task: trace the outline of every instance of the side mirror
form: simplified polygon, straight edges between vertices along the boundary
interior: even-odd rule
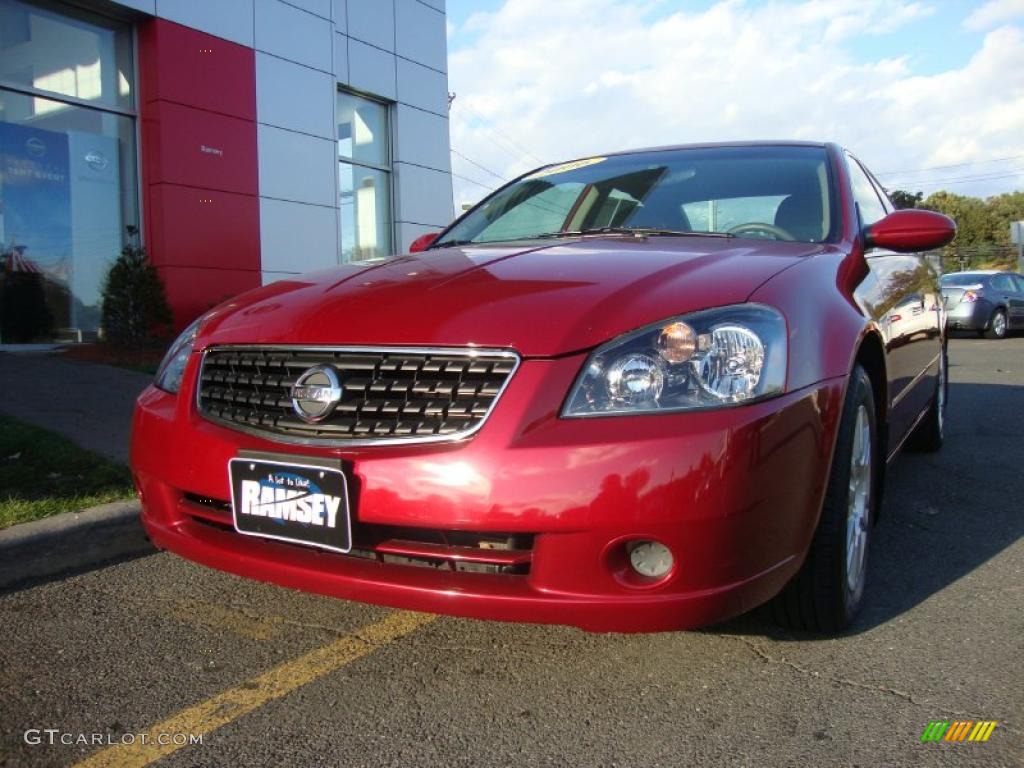
[[[422,252],[431,246],[441,233],[439,232],[431,232],[418,237],[409,245],[409,253],[415,253]]]
[[[864,232],[867,248],[875,247],[900,252],[912,252],[930,250],[946,245],[953,239],[956,233],[956,224],[951,218],[935,212],[916,209],[906,209],[895,211],[868,227]]]

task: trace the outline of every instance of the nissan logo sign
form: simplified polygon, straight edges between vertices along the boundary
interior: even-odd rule
[[[91,150],[84,157],[85,162],[94,170],[101,171],[105,169],[108,165],[108,161],[106,157],[103,153],[96,150]]]
[[[337,372],[332,367],[325,365],[317,365],[306,370],[300,375],[291,389],[291,401],[294,412],[306,423],[315,423],[321,421],[330,415],[341,399],[342,390]]]

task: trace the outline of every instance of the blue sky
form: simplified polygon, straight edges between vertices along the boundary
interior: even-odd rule
[[[979,3],[966,0],[942,0],[929,4],[932,14],[915,22],[912,30],[901,29],[878,35],[865,35],[851,41],[850,47],[862,62],[905,55],[910,57],[914,73],[928,75],[963,66],[980,46],[984,37],[983,32],[964,28],[963,23],[977,7]]]
[[[927,193],[941,188],[984,197],[1024,186],[1024,0],[649,0],[448,0],[450,89],[457,94],[451,114],[457,201],[478,199],[489,186],[544,161],[637,146],[739,138],[810,138],[837,141],[852,148],[875,172],[910,171],[882,181]]]
[[[953,67],[962,66],[979,47],[983,38],[982,31],[963,29],[962,24],[980,4],[977,0],[940,0],[928,4],[932,14],[916,23],[912,36],[902,30],[876,35],[865,35],[852,42],[851,47],[861,61],[906,55],[911,57],[915,71],[921,74],[933,74]],[[473,14],[492,13],[505,4],[506,0],[447,0],[447,13],[449,21],[458,31]],[[679,8],[698,10],[708,8],[716,4],[716,0],[681,0],[677,2],[661,2],[656,4],[649,15],[651,21],[665,16]],[[453,50],[477,38],[477,33],[456,34],[450,41]],[[746,5],[763,6],[767,3],[750,0]]]

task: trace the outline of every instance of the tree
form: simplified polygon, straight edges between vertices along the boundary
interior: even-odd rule
[[[172,326],[172,316],[162,281],[156,269],[148,260],[145,249],[138,244],[138,229],[133,226],[127,226],[128,241],[107,274],[102,293],[102,324],[105,336],[112,343],[129,347],[138,348],[169,334]]]
[[[958,228],[957,235],[953,242],[943,250],[948,269],[1007,268],[1016,262],[1016,251],[1009,243],[1009,225],[1011,221],[1024,219],[1024,193],[1014,192],[983,199],[941,191],[932,194],[921,203],[919,207],[940,212],[954,219]]]
[[[898,189],[889,192],[889,196],[894,206],[898,209],[909,209],[918,207],[924,197],[922,192],[912,193]]]
[[[962,247],[995,244],[998,226],[997,220],[985,202],[979,198],[959,195],[945,191],[940,191],[929,195],[919,207],[943,213],[955,220],[958,230],[954,245]]]
[[[995,243],[1010,246],[1010,226],[1011,222],[1024,220],[1024,191],[1011,192],[988,198],[986,204],[990,211],[995,229],[994,238]]]

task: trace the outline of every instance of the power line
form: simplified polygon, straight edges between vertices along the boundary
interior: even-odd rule
[[[495,172],[475,161],[453,148],[450,152],[479,169],[502,181],[502,183],[506,183],[507,181],[503,176]]]
[[[518,162],[528,167],[534,167],[534,162],[516,150],[511,148],[508,144],[499,139],[498,135],[485,125],[478,127],[484,134],[488,136],[492,145],[503,151]]]
[[[909,184],[898,184],[894,182],[889,184],[890,188],[901,186],[908,186],[912,185],[921,186],[934,186],[961,183],[967,183],[996,180],[1024,176],[1024,171],[1009,173],[999,173],[958,177],[941,179],[927,179],[914,181]]]
[[[526,148],[506,133],[492,121],[482,115],[467,104],[465,104],[467,110],[473,114],[478,118],[489,125],[512,146],[516,148],[539,164],[544,164],[544,161],[539,158]]]
[[[493,192],[496,188],[485,184],[465,176],[464,176],[454,172],[450,174],[454,177],[475,185],[483,188]]]
[[[974,161],[962,163],[928,167],[898,171],[888,171],[875,174],[877,176],[889,176],[911,174],[923,173],[935,170],[940,170],[999,162],[1009,162],[1024,159],[1024,155],[1012,156],[979,161]]]
[[[523,156],[528,157],[538,164],[543,165],[544,161],[520,144],[501,129],[492,121],[482,115],[467,104],[463,102],[462,106],[478,119],[489,126],[493,130],[494,134],[503,137],[508,146],[501,147],[507,152],[522,159]],[[509,146],[514,148],[518,151],[510,151]],[[494,142],[500,147],[502,142]]]

